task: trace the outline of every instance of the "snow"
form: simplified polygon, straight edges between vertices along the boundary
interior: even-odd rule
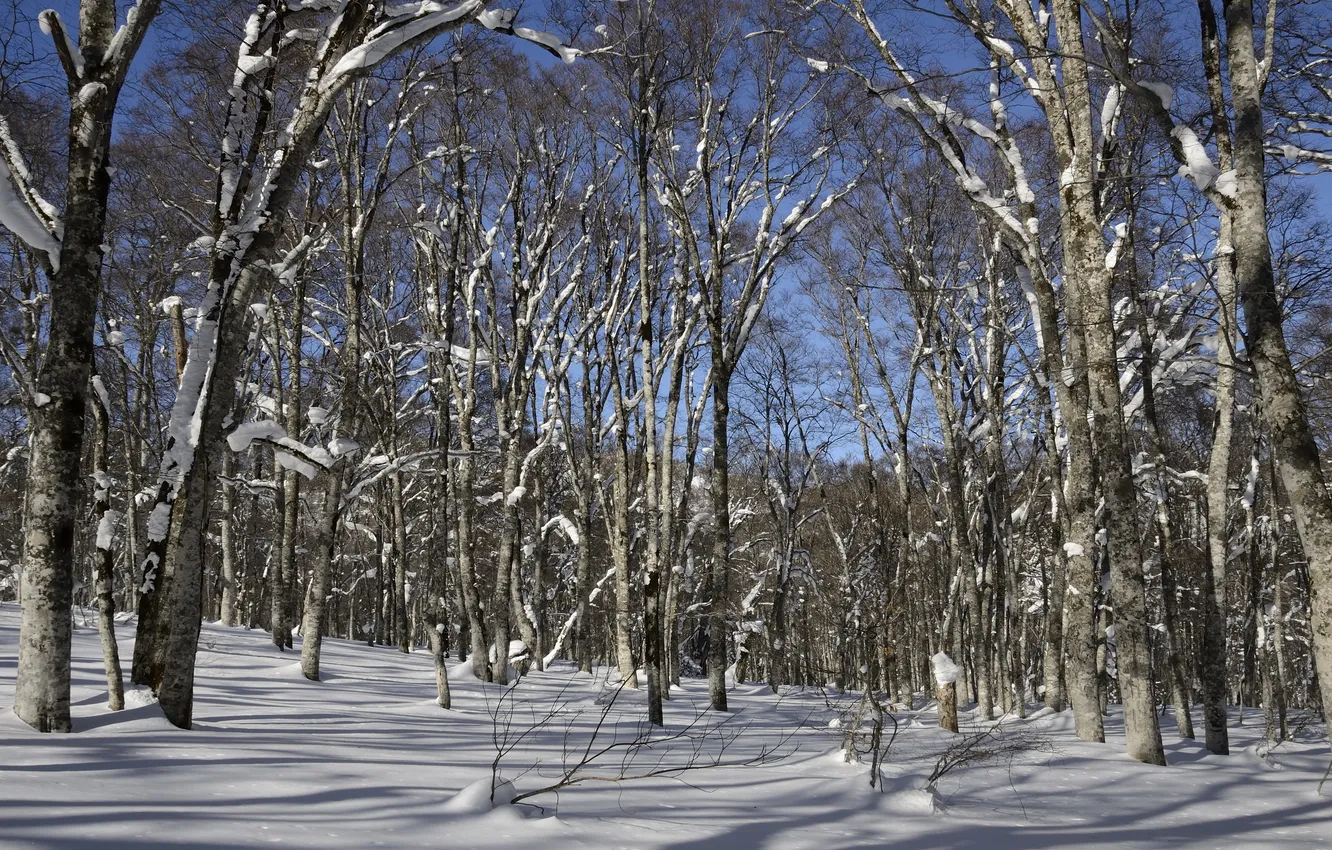
[[[1332,846],[1332,805],[1315,790],[1330,755],[1317,727],[1274,749],[1263,748],[1261,712],[1231,713],[1231,757],[1212,756],[1197,742],[1178,740],[1171,711],[1161,715],[1169,769],[1141,765],[1125,756],[1122,714],[1115,705],[1106,719],[1107,745],[1076,740],[1071,714],[1035,709],[1026,721],[1006,717],[999,727],[1039,735],[1049,748],[1017,755],[1015,762],[948,774],[931,789],[924,781],[943,747],[958,738],[938,730],[932,703],[893,713],[897,732],[884,767],[882,791],[868,788],[866,764],[844,763],[838,754],[858,694],[787,688],[775,697],[761,684],[740,684],[731,692],[728,725],[740,731],[728,755],[748,756],[790,734],[787,759],[763,766],[725,767],[623,783],[589,783],[510,806],[502,801],[550,783],[566,746],[582,749],[599,715],[605,670],[588,677],[566,662],[529,674],[509,691],[462,677],[452,679],[453,710],[436,707],[431,656],[333,639],[324,641],[325,682],[308,683],[263,632],[206,625],[201,636],[193,732],[171,728],[148,691],[127,690],[125,711],[108,712],[97,631],[91,624],[74,628],[73,735],[38,735],[11,714],[18,626],[18,606],[0,603],[0,748],[4,749],[0,844],[6,847],[318,847],[322,849],[419,847],[670,850],[912,848],[1087,850],[1309,850]],[[491,808],[493,740],[501,698],[515,701],[515,732],[558,705],[563,712],[505,756]],[[669,729],[702,717],[708,722],[705,682],[686,679],[664,708]],[[609,707],[604,733],[629,736],[641,727],[643,703],[632,697]],[[133,623],[119,626],[122,659],[130,655]],[[964,705],[959,716],[964,733],[982,728]],[[653,751],[652,759],[691,748],[688,741]],[[620,751],[604,770],[619,770]]]
[[[441,806],[441,811],[453,815],[474,815],[488,812],[497,806],[508,804],[516,794],[513,784],[507,780],[493,781],[491,777],[485,777],[474,782],[465,787]]]
[[[235,452],[245,452],[256,439],[266,441],[289,451],[274,450],[274,458],[283,468],[296,471],[307,479],[314,480],[320,467],[327,469],[332,466],[335,458],[341,456],[334,451],[341,450],[345,453],[358,448],[352,440],[335,440],[330,442],[328,452],[317,446],[307,446],[287,436],[285,429],[274,420],[257,420],[239,424],[227,437],[229,447]]]
[[[58,26],[64,43],[65,50],[69,56],[77,77],[82,78],[85,74],[85,60],[79,48],[70,37],[68,28],[55,10],[47,9],[39,14],[38,19],[39,27],[43,33],[49,37],[53,37],[53,32]]]
[[[932,671],[937,685],[941,687],[957,682],[963,675],[960,667],[945,652],[939,652],[931,658]]]
[[[516,9],[486,9],[476,16],[477,22],[488,29],[495,30],[502,30],[511,27],[516,16]]]
[[[280,440],[287,437],[285,430],[278,422],[271,420],[256,420],[238,425],[227,438],[230,448],[235,452],[244,452],[249,448],[252,442],[258,439]]]
[[[550,529],[558,527],[562,533],[570,543],[576,546],[580,544],[580,536],[576,524],[565,515],[561,514],[550,519],[541,530],[543,534]]]
[[[170,503],[160,502],[154,505],[147,522],[147,530],[152,539],[165,539],[170,527],[171,507]]]
[[[99,374],[91,376],[91,384],[103,408],[110,410],[109,395],[104,382]]]
[[[558,57],[567,64],[572,64],[581,53],[578,49],[566,45],[556,36],[550,33],[539,31],[524,27],[517,27],[512,30],[518,37],[541,46]]]
[[[1085,549],[1081,544],[1069,541],[1065,543],[1063,547],[1067,557],[1079,557],[1085,555]]]
[[[122,516],[118,511],[108,510],[99,519],[96,535],[96,548],[100,550],[109,550],[112,546],[116,526]]]
[[[330,454],[335,458],[339,458],[359,450],[361,446],[354,440],[347,437],[338,437],[329,441],[327,448]],[[311,420],[313,423],[314,419],[312,414]]]
[[[1119,110],[1121,95],[1121,87],[1117,85],[1109,88],[1103,103],[1100,117],[1102,134],[1106,136],[1111,135]]]
[[[1169,84],[1158,82],[1140,82],[1142,88],[1154,94],[1161,102],[1163,108],[1169,110],[1173,104],[1175,93],[1173,88]]]
[[[1116,237],[1105,258],[1105,268],[1112,272],[1116,267],[1126,239],[1128,226],[1126,222],[1121,222],[1115,226]]]
[[[1220,174],[1218,167],[1211,160],[1204,146],[1192,129],[1182,124],[1174,126],[1172,134],[1179,142],[1183,150],[1186,165],[1179,166],[1179,174],[1189,179],[1202,191],[1206,191],[1217,179]]]
[[[77,96],[79,101],[85,105],[91,104],[95,98],[106,92],[106,85],[100,82],[88,83],[81,87]],[[107,173],[110,174],[110,168]]]
[[[274,451],[274,460],[283,468],[289,470],[294,470],[308,480],[313,480],[317,474],[317,470],[314,465],[297,457],[290,453],[283,451]]]
[[[16,190],[10,170],[4,157],[0,155],[0,225],[11,232],[27,245],[46,254],[53,269],[59,271],[60,241],[49,231]]]
[[[413,9],[411,15],[395,16],[373,29],[361,43],[346,52],[320,82],[320,90],[330,90],[344,77],[359,71],[368,70],[392,55],[405,44],[436,29],[473,16],[482,11],[484,4],[479,0],[468,0],[446,8],[442,3],[425,0]]]

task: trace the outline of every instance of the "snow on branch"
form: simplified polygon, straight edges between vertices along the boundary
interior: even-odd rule
[[[294,470],[309,480],[313,480],[319,469],[330,469],[335,461],[335,456],[322,448],[307,446],[289,437],[283,427],[274,420],[259,420],[240,424],[226,439],[233,452],[244,452],[255,442],[268,443],[275,448],[274,460],[285,469]],[[346,451],[337,452],[338,447],[333,450],[340,456]]]
[[[57,235],[43,220],[45,213],[34,191],[28,188],[25,178],[26,171],[19,160],[10,159],[18,154],[12,144],[7,127],[0,125],[0,140],[3,144],[0,148],[0,224],[32,248],[45,254],[53,272],[59,270],[61,242]]]
[[[334,87],[345,77],[357,72],[371,69],[415,40],[430,37],[474,19],[484,11],[484,0],[471,0],[448,6],[434,0],[422,0],[422,2],[392,8],[386,11],[387,20],[374,27],[359,44],[346,51],[319,83],[320,90],[326,91]]]
[[[430,449],[412,453],[391,459],[383,455],[376,455],[366,458],[359,466],[357,472],[358,476],[354,483],[344,495],[340,504],[340,509],[344,509],[356,501],[364,490],[396,471],[413,467],[422,460],[447,454],[438,449]]]
[[[550,33],[531,29],[526,27],[514,27],[512,23],[517,14],[517,10],[508,9],[485,10],[476,17],[479,23],[492,31],[516,37],[534,44],[559,58],[566,63],[572,63],[583,52],[578,49],[564,44],[560,38]]]
[[[79,48],[70,37],[58,12],[52,9],[47,9],[38,14],[38,23],[42,32],[53,39],[57,54],[71,81],[83,79],[85,72],[85,60]]]
[[[857,19],[898,81],[900,94],[878,86],[865,74],[851,67],[844,69],[859,78],[871,95],[909,120],[918,132],[943,159],[962,189],[973,203],[990,212],[1019,247],[1031,244],[1034,236],[1019,218],[1017,210],[1003,198],[994,196],[987,183],[968,162],[966,146],[958,131],[963,130],[998,150],[1010,164],[1022,169],[1020,155],[995,128],[962,114],[945,103],[928,95],[863,10],[857,9]],[[1030,193],[1023,170],[1017,170],[1019,201],[1028,202]],[[999,50],[1001,59],[1013,59]],[[997,47],[986,42],[992,51]],[[1003,112],[995,117],[1003,120]]]
[[[127,10],[125,24],[119,27],[112,38],[103,59],[103,66],[116,66],[116,75],[122,80],[127,69],[128,62],[124,61],[126,57],[132,59],[145,36],[148,26],[156,15],[160,5],[160,0],[139,0],[134,6]]]
[[[320,91],[330,91],[352,74],[369,70],[414,42],[428,39],[469,22],[477,23],[492,31],[516,37],[536,45],[567,63],[571,63],[582,53],[551,33],[513,25],[518,11],[507,9],[488,10],[484,0],[467,0],[454,4],[446,4],[433,0],[419,0],[419,2],[390,7],[383,11],[384,20],[373,28],[360,43],[345,52],[319,82]]]
[[[569,635],[578,621],[580,610],[578,606],[574,606],[574,610],[568,615],[549,652],[543,657],[543,666],[548,667],[556,661]],[[591,607],[597,598],[602,592],[603,586],[615,573],[615,567],[611,566],[590,591],[579,587],[579,592],[588,592],[588,606]]]
[[[1200,191],[1206,192],[1213,187],[1225,197],[1233,198],[1235,194],[1234,174],[1222,175],[1217,165],[1212,162],[1204,146],[1194,131],[1183,123],[1174,126],[1170,134],[1175,143],[1171,145],[1172,149],[1177,147],[1182,155],[1182,161],[1179,168],[1179,174],[1194,183]]]
[[[1130,70],[1133,66],[1128,53],[1128,47],[1098,15],[1090,14],[1091,19],[1110,57],[1107,65],[1119,85],[1132,94],[1144,105],[1170,141],[1169,147],[1179,166],[1178,174],[1188,179],[1218,207],[1227,207],[1234,199],[1237,187],[1233,170],[1223,173],[1213,161],[1195,131],[1185,123],[1177,122],[1170,111],[1175,99],[1173,88],[1166,83],[1137,80]]]
[[[1332,153],[1289,143],[1278,145],[1268,145],[1266,151],[1269,156],[1286,160],[1295,164],[1307,163],[1315,165],[1321,170],[1332,169]]]

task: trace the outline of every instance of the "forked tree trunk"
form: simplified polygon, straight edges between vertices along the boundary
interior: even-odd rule
[[[1094,189],[1093,156],[1096,144],[1092,126],[1090,92],[1080,6],[1075,0],[1054,0],[1053,13],[1063,55],[1062,68],[1070,148],[1059,151],[1059,160],[1073,179],[1061,187],[1062,233],[1065,287],[1076,291],[1085,335],[1089,408],[1096,420],[1096,449],[1099,457],[1116,628],[1117,669],[1124,708],[1128,754],[1142,761],[1164,766],[1165,760],[1155,708],[1143,570],[1135,517],[1137,492],[1133,477],[1123,413],[1111,295],[1111,278]]]

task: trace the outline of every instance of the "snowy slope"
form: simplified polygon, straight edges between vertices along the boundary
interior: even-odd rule
[[[1067,715],[1047,715],[1013,727],[1042,730],[1048,751],[1025,752],[1015,763],[948,776],[939,783],[942,810],[916,790],[942,740],[929,715],[900,715],[883,793],[868,789],[866,767],[841,763],[835,699],[808,692],[773,697],[760,686],[743,686],[733,694],[738,713],[724,728],[744,729],[724,757],[741,761],[776,743],[788,757],[775,764],[714,769],[628,783],[593,783],[490,811],[459,790],[489,777],[495,739],[506,727],[491,720],[502,689],[454,678],[454,710],[436,707],[429,655],[329,640],[323,657],[328,680],[313,684],[300,678],[295,655],[277,653],[264,633],[205,626],[201,647],[195,731],[174,730],[151,703],[114,714],[105,711],[96,631],[81,627],[75,632],[75,735],[38,736],[11,714],[18,614],[13,604],[0,607],[0,847],[251,847],[278,843],[297,847],[660,848],[703,850],[738,848],[1080,848],[1214,848],[1266,850],[1332,847],[1332,799],[1314,791],[1329,755],[1310,730],[1265,761],[1245,749],[1261,736],[1261,716],[1252,710],[1231,735],[1238,752],[1227,759],[1206,755],[1198,744],[1180,744],[1166,727],[1171,769],[1148,768],[1124,757],[1116,717],[1106,722],[1113,740],[1105,747],[1075,741]],[[545,785],[565,748],[581,748],[599,714],[603,684],[565,668],[525,678],[512,693],[510,739],[558,703],[566,711],[507,755],[503,770],[520,792]],[[706,690],[695,683],[673,697],[666,718],[675,730],[698,718]],[[636,730],[642,702],[626,698],[612,708],[606,722],[624,737]],[[128,658],[133,629],[122,627],[122,656]],[[600,771],[619,770],[618,757]]]

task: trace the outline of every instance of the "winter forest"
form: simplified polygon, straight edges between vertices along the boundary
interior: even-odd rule
[[[0,846],[330,846],[625,847],[1321,847],[1332,843],[1327,707],[1332,706],[1332,497],[1321,455],[1332,428],[1332,1],[1301,0],[544,0],[508,10],[486,0],[66,0],[55,9],[9,0],[0,9],[0,707]]]

